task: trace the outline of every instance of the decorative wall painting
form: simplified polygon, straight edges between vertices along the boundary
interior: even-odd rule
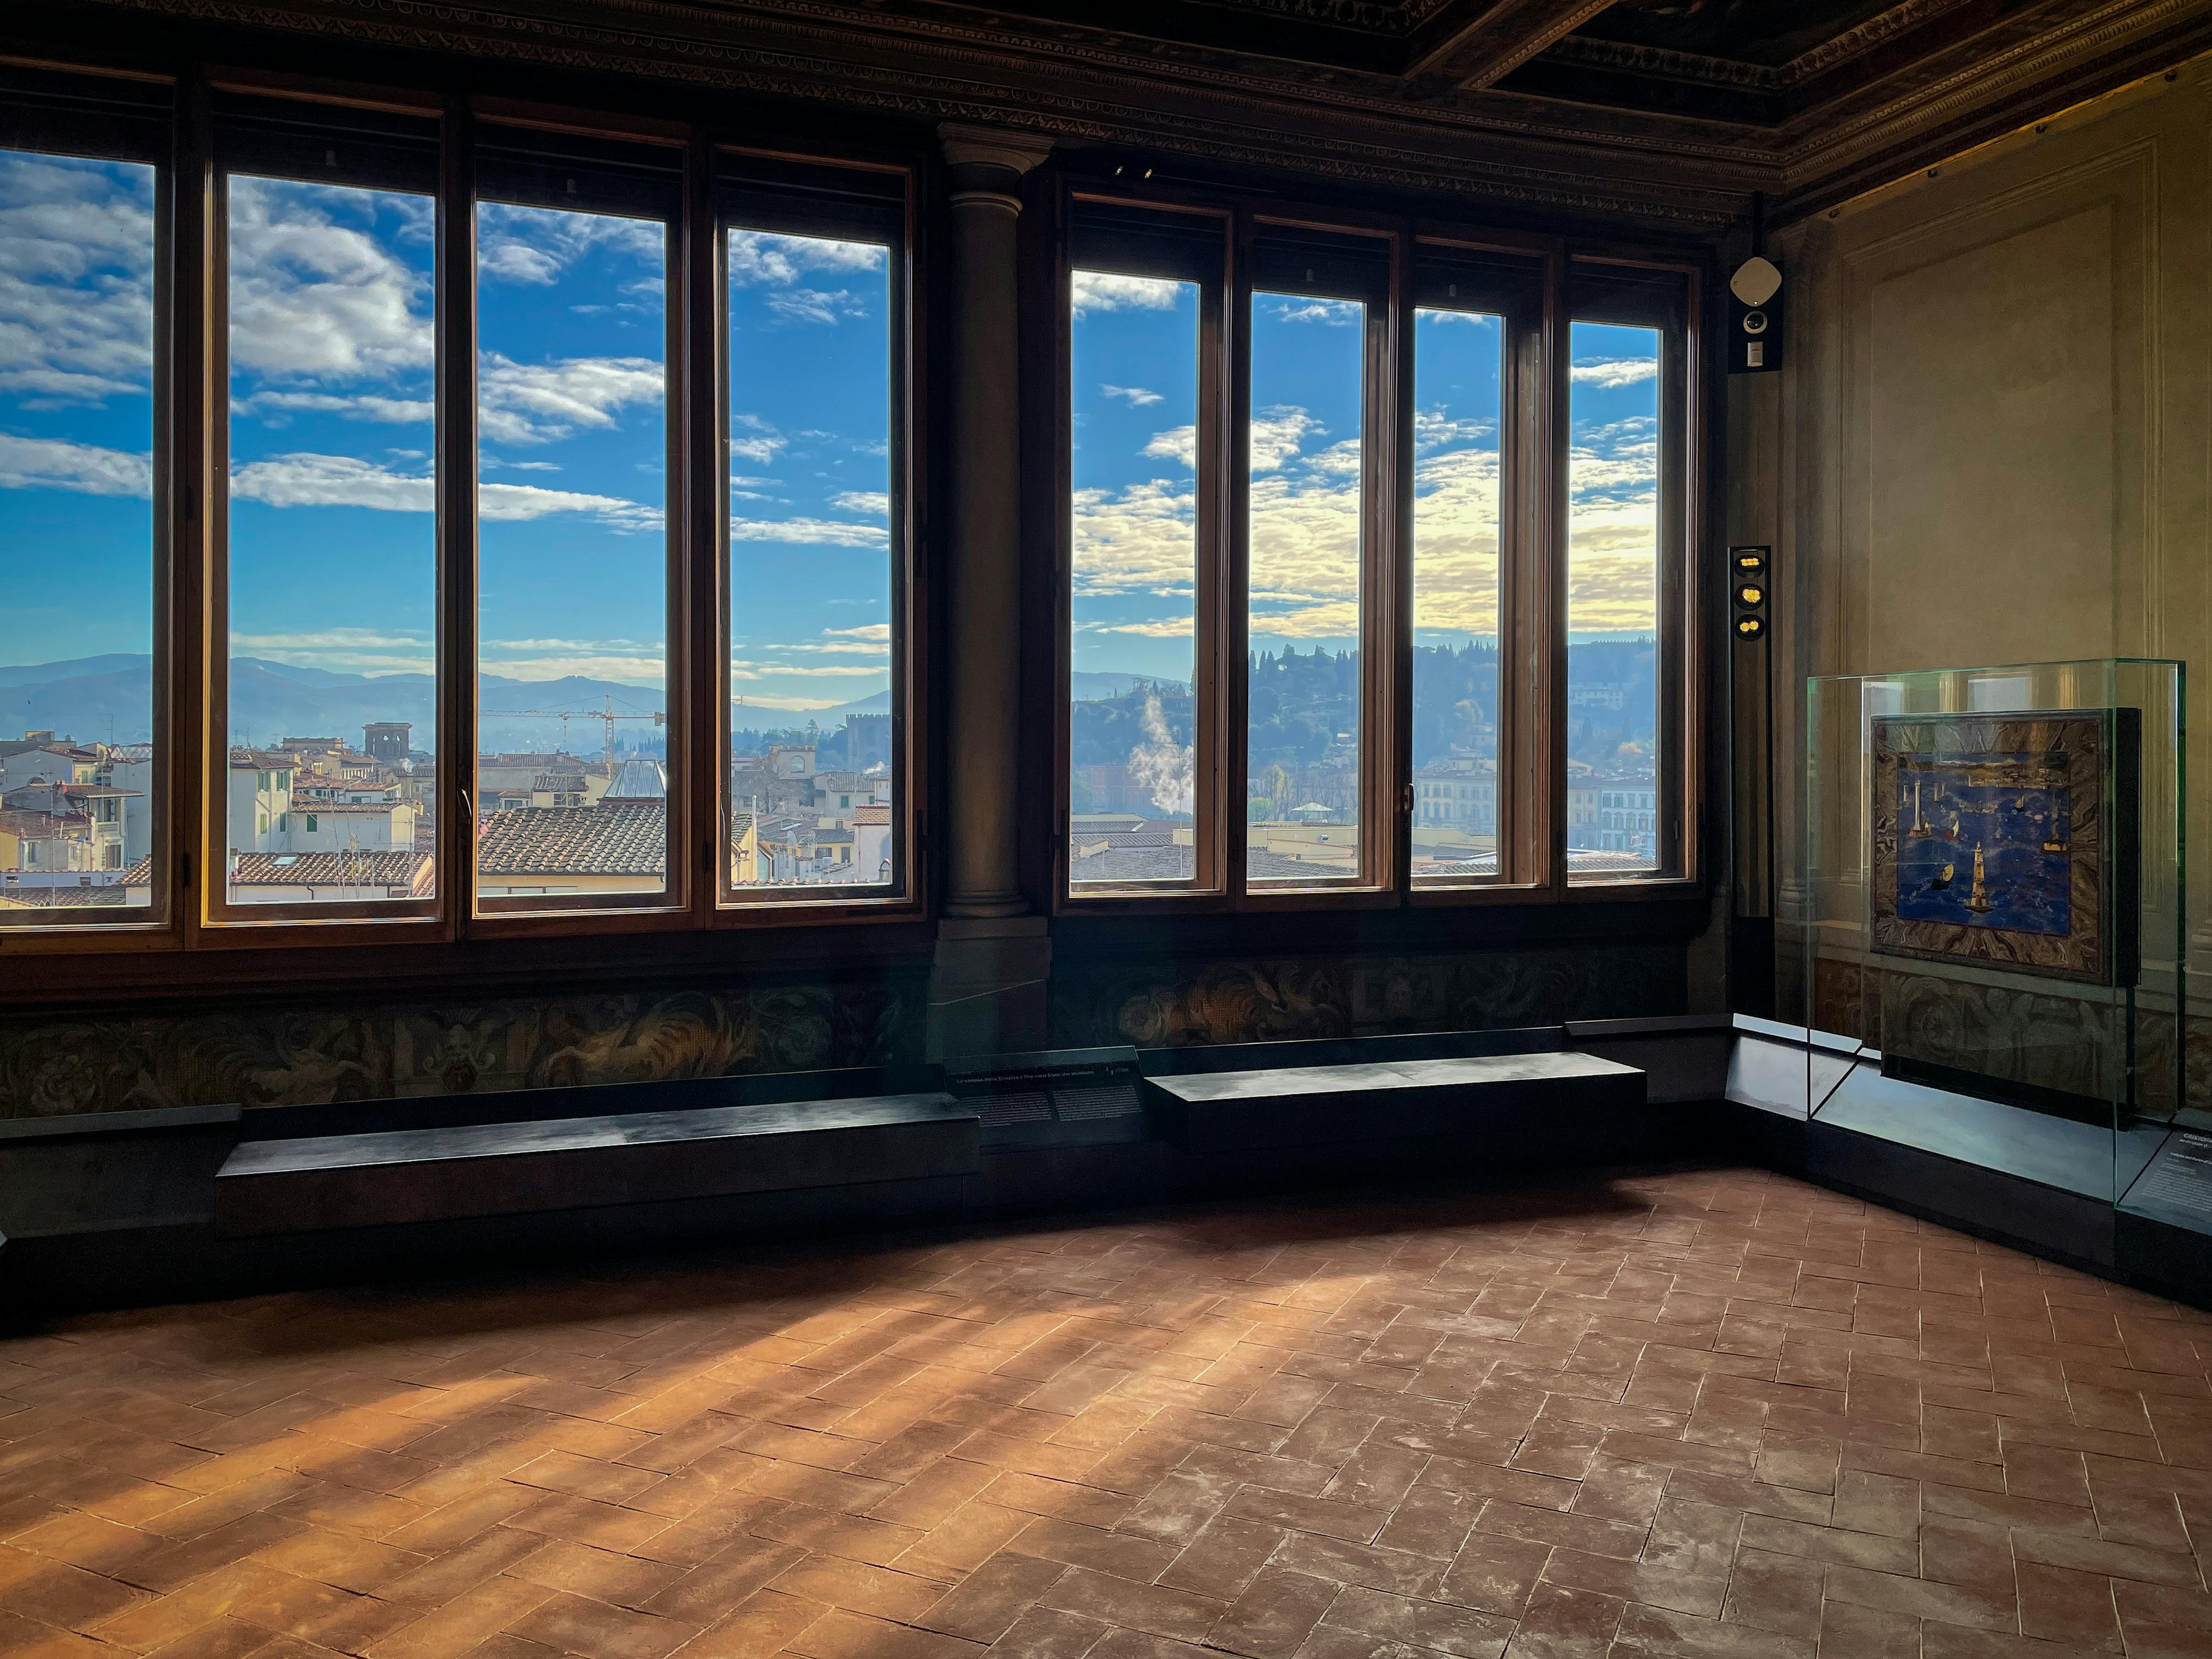
[[[2123,709],[1875,717],[1872,723],[1871,949],[1883,953],[2109,985],[2132,983],[2136,969],[2136,830],[2140,738],[2137,710]]]

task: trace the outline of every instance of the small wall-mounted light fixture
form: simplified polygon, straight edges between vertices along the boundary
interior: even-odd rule
[[[1733,632],[1740,642],[1748,642],[1762,639],[1767,629],[1771,550],[1765,546],[1737,546],[1728,549],[1731,583]]]

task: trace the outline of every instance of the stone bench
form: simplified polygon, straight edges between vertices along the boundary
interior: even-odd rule
[[[1554,1051],[1440,1058],[1398,1058],[1237,1070],[1200,1071],[1146,1079],[1146,1103],[1158,1133],[1187,1152],[1203,1153],[1372,1143],[1480,1133],[1487,1128],[1516,1127],[1532,1114],[1574,1115],[1637,1109],[1646,1102],[1646,1073],[1634,1067],[1583,1053]]]
[[[979,1115],[942,1091],[799,1102],[750,1102],[676,1109],[556,1115],[240,1142],[216,1174],[213,1224],[217,1232],[234,1237],[639,1204],[971,1175],[979,1170]],[[594,1090],[545,1091],[567,1109]],[[638,1085],[606,1091],[633,1098]]]

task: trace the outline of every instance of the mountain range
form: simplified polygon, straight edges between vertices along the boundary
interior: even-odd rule
[[[295,736],[337,736],[357,742],[365,722],[398,720],[413,724],[415,748],[431,748],[435,722],[434,677],[413,672],[367,677],[250,657],[232,659],[230,725],[234,734],[260,744]],[[141,653],[108,653],[38,665],[0,665],[0,736],[46,729],[81,742],[142,743],[150,740],[151,658]],[[564,743],[571,753],[595,754],[605,743],[605,726],[594,712],[611,702],[620,720],[615,728],[617,746],[659,750],[665,735],[649,717],[665,704],[658,689],[584,677],[529,682],[482,673],[479,739],[484,750],[549,750]],[[736,704],[732,724],[738,730],[787,729],[814,722],[824,732],[836,731],[850,715],[887,712],[889,692],[810,711],[773,710]],[[1075,692],[1079,699],[1118,696],[1149,677],[1114,673],[1077,673]],[[570,711],[565,720],[530,711]]]

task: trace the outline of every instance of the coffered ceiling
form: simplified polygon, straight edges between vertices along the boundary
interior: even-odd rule
[[[968,0],[46,0],[48,15],[137,12],[309,31],[339,41],[479,52],[510,63],[680,77],[696,86],[765,92],[819,105],[858,104],[919,119],[1000,122],[1050,136],[1070,154],[1182,155],[1209,170],[1290,170],[1346,185],[1442,192],[1512,206],[1627,215],[1695,234],[1738,219],[1757,197],[1781,217],[1810,210],[2212,47],[2212,0],[1011,0],[995,5]]]

